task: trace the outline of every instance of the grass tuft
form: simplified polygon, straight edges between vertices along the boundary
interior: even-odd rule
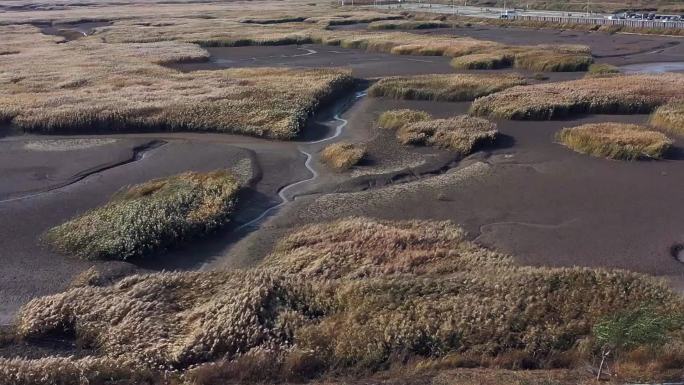
[[[421,21],[413,20],[402,20],[400,21],[381,21],[373,22],[368,25],[368,29],[373,30],[414,30],[427,29],[446,28],[451,27],[451,24],[442,21],[428,20]]]
[[[618,311],[649,306],[664,314],[682,314],[684,301],[663,283],[640,274],[602,269],[520,267],[509,256],[480,247],[467,239],[465,231],[449,222],[423,221],[383,221],[365,218],[351,218],[306,226],[283,238],[262,264],[251,271],[177,272],[131,276],[106,287],[86,286],[33,300],[23,307],[18,317],[17,332],[22,338],[34,338],[72,330],[77,340],[95,346],[102,358],[123,357],[153,369],[170,368],[180,371],[219,359],[223,362],[196,374],[211,384],[251,375],[279,377],[282,367],[289,368],[299,377],[340,370],[380,370],[417,359],[438,359],[458,354],[468,358],[468,365],[487,363],[492,366],[538,368],[572,355],[578,342],[591,338],[593,325]],[[678,362],[678,353],[673,349],[670,362]]]
[[[456,69],[463,70],[474,70],[497,69],[510,67],[513,63],[514,57],[505,53],[485,53],[483,54],[473,54],[457,57],[451,60],[450,65]]]
[[[451,75],[428,75],[402,76],[383,78],[369,88],[368,94],[373,97],[380,97],[385,96],[397,99],[448,101],[467,101],[515,86],[525,84],[525,80],[521,76],[507,74],[489,75],[455,74]]]
[[[378,126],[384,129],[397,129],[407,124],[408,124],[431,119],[431,115],[426,112],[417,110],[405,109],[398,109],[396,110],[389,110],[382,113],[379,117],[377,122]]]
[[[617,123],[595,123],[569,128],[565,128],[557,134],[557,140],[574,151],[595,156],[623,160],[632,160],[644,158],[661,159],[673,142],[663,134],[637,125]]]
[[[515,57],[514,67],[537,72],[571,72],[586,71],[593,62],[593,58],[589,55],[572,52],[555,52],[552,50],[533,50],[525,52],[517,53]]]
[[[591,77],[613,76],[619,74],[620,72],[619,68],[615,66],[609,64],[599,63],[595,63],[590,65],[587,72],[586,76]]]
[[[321,153],[321,159],[332,168],[339,171],[346,170],[359,163],[365,155],[366,151],[362,145],[345,142],[339,142],[326,146]]]
[[[456,117],[445,119],[426,120],[407,124],[401,127],[397,132],[397,137],[402,144],[425,145],[434,146],[455,151],[462,156],[470,154],[477,146],[494,141],[498,133],[495,124],[483,119],[466,115],[462,115]]]
[[[657,127],[662,128],[679,135],[684,135],[684,100],[674,100],[660,107],[652,114],[650,122]]]
[[[170,177],[158,179],[130,187],[119,192],[105,205],[87,212],[63,224],[49,230],[46,235],[46,239],[57,251],[87,259],[117,259],[126,260],[145,256],[151,253],[160,251],[197,236],[205,234],[228,222],[236,202],[236,196],[239,186],[234,177],[225,171],[217,171],[209,173],[200,173],[190,172]]]
[[[561,119],[574,114],[588,113],[621,114],[647,113],[681,94],[681,90],[684,85],[684,75],[672,73],[667,74],[622,76],[618,78],[587,78],[556,83],[539,84],[522,87],[513,87],[475,100],[471,107],[471,113],[497,118],[525,120],[538,120]]]

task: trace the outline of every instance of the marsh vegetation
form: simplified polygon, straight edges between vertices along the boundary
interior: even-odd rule
[[[384,96],[399,99],[445,101],[467,101],[515,86],[525,84],[525,79],[517,75],[506,74],[488,75],[461,74],[445,75],[424,75],[389,77],[381,79],[370,87],[368,94],[373,97],[380,97]]]
[[[510,88],[475,100],[471,108],[471,112],[478,115],[507,119],[530,120],[539,120],[560,119],[576,114],[594,113],[599,114],[625,114],[648,113],[671,100],[679,97],[684,81],[684,75],[673,73],[653,75],[646,74],[601,78],[586,78],[577,80]]]
[[[366,151],[363,145],[345,142],[339,142],[330,145],[324,148],[321,153],[321,159],[332,168],[338,171],[347,170],[360,162],[365,155]]]
[[[674,142],[663,134],[638,125],[615,123],[597,123],[595,124],[587,124],[575,127],[565,128],[556,135],[557,140],[572,150],[589,155],[624,160],[632,160],[645,158],[656,159],[662,158]]]
[[[61,253],[87,259],[119,259],[124,260],[141,257],[163,250],[192,238],[206,234],[227,223],[234,208],[239,187],[238,183],[232,175],[226,171],[216,171],[208,173],[197,173],[191,172],[151,181],[125,188],[113,196],[109,203],[103,206],[89,211],[67,222],[49,230],[46,235],[46,240]]]
[[[96,347],[103,354],[98,360],[132,361],[141,373],[171,367],[191,377],[200,370],[230,373],[228,363],[250,367],[252,373],[280,375],[283,367],[307,378],[335,369],[379,371],[397,361],[450,359],[451,365],[540,368],[579,365],[601,347],[591,328],[618,312],[648,306],[657,314],[683,314],[683,299],[652,278],[630,272],[580,268],[554,269],[516,266],[510,257],[468,241],[465,231],[449,222],[419,221],[388,222],[364,218],[352,218],[307,226],[283,238],[259,267],[248,271],[164,273],[132,276],[110,286],[85,286],[31,301],[20,312],[17,329],[23,339],[72,330],[80,343]],[[662,339],[652,346],[653,372],[668,376],[678,373],[682,368],[673,366],[684,352],[677,334],[679,323],[663,328]],[[24,378],[37,368],[56,364],[52,361],[3,361],[3,366],[14,368],[4,376]],[[83,365],[86,378],[94,368],[74,359],[65,365]],[[69,370],[48,375],[69,377]],[[626,352],[647,346],[639,342]]]

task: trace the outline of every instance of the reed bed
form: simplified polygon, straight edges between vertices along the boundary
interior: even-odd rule
[[[618,67],[609,64],[599,63],[593,63],[588,69],[586,76],[589,77],[595,77],[614,76],[620,73],[620,71]]]
[[[194,44],[168,41],[149,43],[103,43],[97,38],[84,38],[64,45],[38,39],[34,43],[26,44],[34,36],[43,36],[35,27],[21,26],[21,33],[11,34],[0,45],[12,46],[19,44],[25,46],[19,54],[0,56],[0,69],[5,74],[0,81],[5,90],[0,97],[0,120],[11,121],[24,131],[44,133],[62,133],[165,130],[172,131],[207,131],[236,133],[280,139],[291,139],[298,135],[305,122],[321,103],[346,90],[353,84],[349,71],[333,69],[298,70],[281,68],[235,69],[181,73],[156,64],[176,61],[207,59],[208,53]],[[19,27],[0,27],[0,31],[7,29],[16,32]],[[24,63],[39,63],[29,67]]]
[[[587,124],[575,127],[565,128],[556,135],[558,141],[574,151],[594,156],[620,160],[653,159],[661,159],[674,142],[660,132],[650,130],[645,127],[631,124],[613,123],[596,123],[594,124]]]
[[[395,110],[389,110],[382,113],[379,117],[377,123],[380,128],[387,129],[397,129],[407,124],[408,124],[431,119],[431,115],[423,111],[407,109],[399,109]]]
[[[46,235],[46,239],[54,248],[63,253],[85,259],[118,259],[125,260],[144,257],[148,255],[168,248],[193,238],[206,234],[227,223],[236,203],[236,198],[239,186],[234,177],[224,170],[208,173],[198,173],[190,172],[147,182],[124,189],[113,196],[109,203],[103,206],[89,211],[63,224],[49,230]]]
[[[428,75],[402,76],[383,78],[369,88],[368,94],[373,97],[380,97],[384,96],[399,99],[446,101],[467,101],[520,85],[525,84],[525,79],[517,75],[508,74],[486,75],[462,74],[449,74],[447,75]]]
[[[78,359],[74,358],[53,356],[38,359],[0,358],[0,383],[11,385],[53,385],[58,384],[83,385],[87,384],[92,385],[150,385],[159,384],[159,374],[142,366],[138,363],[123,359],[100,358],[90,357]]]
[[[576,344],[591,338],[592,325],[615,312],[647,305],[659,312],[682,314],[683,299],[661,283],[643,275],[621,271],[573,268],[559,269],[516,266],[508,256],[471,243],[462,229],[449,222],[423,221],[382,221],[365,218],[349,218],[338,221],[307,226],[283,238],[261,265],[249,271],[155,273],[128,277],[110,286],[84,286],[30,301],[19,313],[17,329],[20,336],[31,339],[72,330],[79,342],[95,346],[104,358],[129,359],[153,369],[170,368],[179,371],[218,359],[267,377],[276,363],[285,362],[310,376],[333,370],[380,370],[393,363],[422,358],[438,359],[459,353],[476,364],[487,362],[496,368],[497,357],[523,357],[531,368],[558,365],[552,358],[575,352]],[[223,365],[226,374],[236,372]]]
[[[594,61],[591,55],[573,52],[569,52],[540,50],[533,49],[526,52],[516,53],[514,61],[514,67],[539,72],[575,72],[586,71]]]
[[[284,23],[303,22],[307,17],[295,16],[280,16],[278,17],[272,17],[257,18],[255,17],[245,18],[238,20],[242,23],[251,24],[275,24]]]
[[[473,150],[479,146],[493,142],[498,134],[495,124],[484,119],[465,115],[461,115],[453,118],[443,119],[426,120],[407,124],[399,128],[397,132],[397,138],[402,144],[423,145],[435,146],[440,148],[447,149],[457,152],[461,156],[465,156],[473,152]]]
[[[463,70],[470,70],[497,69],[509,67],[513,64],[515,57],[509,54],[503,53],[486,53],[482,54],[473,54],[457,57],[451,60],[450,65],[456,69]]]
[[[657,127],[665,129],[675,134],[684,135],[684,100],[674,100],[658,108],[651,116],[651,123]]]
[[[542,120],[559,119],[576,114],[588,113],[621,114],[649,113],[659,106],[679,96],[684,85],[684,75],[669,73],[668,74],[636,75],[602,78],[589,78],[549,84],[541,84],[522,87],[515,87],[475,100],[471,108],[471,112],[478,115],[507,119],[526,120]]]
[[[324,148],[321,153],[321,157],[322,161],[332,168],[339,171],[347,170],[360,162],[366,154],[366,150],[363,145],[346,142],[339,142],[330,145]]]
[[[208,46],[282,45],[314,43],[406,55],[417,55],[458,57],[468,55],[503,55],[514,59],[499,63],[500,66],[514,66],[518,68],[543,71],[585,71],[591,62],[590,50],[586,46],[568,45],[509,46],[494,42],[465,37],[445,37],[425,35],[396,31],[391,29],[416,28],[434,26],[442,22],[406,20],[390,21],[389,15],[377,16],[371,14],[346,17],[332,16],[313,17],[306,20],[308,27],[302,27],[302,23],[247,24],[234,20],[208,20],[184,18],[155,21],[161,24],[153,28],[141,26],[138,20],[118,20],[113,25],[99,30],[97,35],[108,42],[153,42],[163,40],[183,41]],[[371,28],[392,31],[350,31],[325,29],[325,25],[353,24],[380,18],[383,22],[371,23]]]
[[[451,24],[442,21],[434,20],[402,20],[398,21],[379,21],[368,24],[368,30],[412,30],[429,29],[446,28],[451,27]]]

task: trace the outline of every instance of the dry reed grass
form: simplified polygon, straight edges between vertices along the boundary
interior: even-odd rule
[[[399,128],[397,132],[397,138],[402,144],[425,145],[434,146],[454,151],[463,156],[470,154],[476,147],[488,143],[492,143],[495,139],[498,133],[496,129],[496,125],[484,119],[465,115],[444,119],[426,120],[407,124]]]
[[[366,151],[363,145],[345,142],[339,142],[330,145],[324,148],[321,153],[321,159],[332,168],[339,171],[346,170],[359,163],[365,155]]]
[[[509,257],[468,242],[462,229],[448,222],[405,221],[392,222],[352,217],[344,220],[308,226],[284,238],[262,265],[251,271],[162,273],[129,277],[111,286],[75,288],[60,294],[31,300],[19,313],[17,329],[21,336],[34,338],[71,329],[82,343],[94,345],[106,357],[132,359],[148,367],[186,369],[192,365],[219,359],[236,362],[219,370],[229,374],[240,368],[243,373],[279,372],[280,363],[290,359],[286,367],[306,368],[315,373],[330,370],[377,370],[415,358],[436,358],[458,353],[493,365],[508,366],[523,356],[531,367],[543,367],[559,354],[572,351],[577,341],[588,338],[593,323],[618,310],[646,305],[675,314],[683,312],[682,298],[668,289],[665,284],[639,274],[596,269],[553,269],[515,266]]]
[[[684,100],[674,100],[658,108],[652,115],[650,120],[652,124],[660,128],[666,129],[670,132],[680,135],[684,135]]]
[[[597,77],[614,76],[620,73],[620,71],[618,67],[609,64],[599,63],[593,63],[588,69],[586,76],[589,77]]]
[[[451,27],[451,24],[436,20],[401,20],[399,21],[381,21],[373,22],[368,25],[368,30],[410,30],[427,29],[446,28]]]
[[[674,142],[663,134],[638,125],[617,123],[597,123],[595,124],[587,124],[575,127],[565,128],[555,135],[558,141],[573,150],[585,154],[601,157],[624,160],[632,160],[644,158],[661,159]]]
[[[466,101],[519,85],[525,84],[525,80],[521,76],[508,74],[486,75],[459,74],[447,75],[423,75],[390,77],[381,79],[368,89],[368,94],[373,97],[385,96],[398,99],[449,101]]]
[[[16,358],[12,359],[0,358],[0,382],[9,385],[119,385],[146,385],[161,384],[160,375],[132,361],[106,358],[97,358],[89,357],[78,359],[67,357],[47,357],[38,359],[24,359]]]
[[[395,110],[389,110],[382,113],[379,117],[377,122],[378,126],[384,129],[397,129],[407,124],[408,124],[431,119],[431,115],[428,113],[423,111],[407,109],[399,109]]]
[[[514,56],[504,53],[498,53],[473,54],[457,57],[451,60],[450,65],[456,69],[463,70],[499,69],[511,66],[514,61]]]
[[[106,205],[89,211],[63,224],[49,230],[46,235],[48,242],[60,252],[86,259],[104,258],[125,260],[144,256],[167,248],[191,238],[203,235],[227,223],[234,207],[239,186],[233,176],[223,170],[209,173],[198,173],[190,172],[170,177],[153,180],[121,190]]]
[[[655,108],[680,95],[684,82],[684,75],[670,73],[664,74],[622,76],[605,78],[587,78],[557,83],[540,84],[523,87],[515,87],[475,100],[471,108],[473,114],[508,119],[522,119],[537,120],[560,119],[574,114],[583,113],[623,114],[651,112]]]
[[[173,42],[106,44],[95,38],[85,38],[66,44],[55,44],[48,39],[44,41],[36,28],[28,26],[15,27],[0,27],[2,31],[14,31],[0,45],[20,45],[24,47],[18,55],[0,56],[0,82],[5,91],[0,97],[0,120],[11,121],[24,130],[43,133],[96,131],[159,130],[216,131],[286,139],[295,137],[308,117],[320,103],[348,87],[353,81],[348,71],[323,69],[301,70],[260,68],[204,71],[185,74],[154,64],[164,62],[206,57],[206,52],[193,44]],[[25,66],[26,62],[43,64]]]

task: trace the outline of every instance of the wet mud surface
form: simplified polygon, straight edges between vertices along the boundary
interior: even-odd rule
[[[371,98],[353,91],[340,102],[319,113],[297,141],[281,142],[234,135],[187,133],[154,133],[76,137],[26,136],[0,126],[0,259],[4,263],[0,282],[0,324],[10,323],[16,310],[31,298],[63,290],[75,275],[92,266],[111,271],[150,271],[181,269],[221,269],[253,266],[266,254],[279,236],[306,223],[357,215],[394,219],[447,219],[464,226],[474,240],[514,255],[521,264],[552,266],[595,266],[623,268],[670,278],[674,287],[684,287],[684,265],[673,256],[672,247],[684,242],[684,211],[678,192],[684,190],[684,139],[676,138],[675,150],[663,161],[618,162],[577,154],[554,142],[554,134],[562,128],[588,122],[609,121],[647,123],[647,115],[580,116],[568,121],[540,122],[497,121],[502,137],[493,145],[461,160],[449,151],[398,145],[393,132],[378,129],[374,123],[380,113],[392,108],[417,108],[442,118],[467,112],[469,104]],[[210,237],[134,263],[85,261],[53,253],[39,239],[46,230],[107,201],[111,194],[124,186],[185,171],[207,171],[219,168],[233,168],[245,185],[233,222]],[[210,48],[210,62],[173,65],[181,71],[260,66],[319,67],[350,67],[354,76],[366,79],[395,75],[453,73],[448,58],[401,56],[315,45],[266,47]],[[619,65],[684,61],[680,38],[506,29],[490,27],[468,27],[420,33],[450,33],[516,44],[590,44],[598,61]],[[326,145],[341,139],[366,144],[369,156],[349,172],[334,173],[321,163],[318,154]],[[582,73],[549,74],[551,82],[582,77]],[[73,140],[68,142],[44,143],[48,140]]]

